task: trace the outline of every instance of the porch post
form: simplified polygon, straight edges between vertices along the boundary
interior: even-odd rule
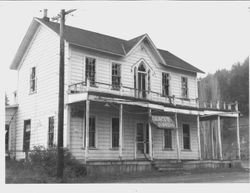
[[[223,160],[222,153],[222,149],[221,136],[221,132],[220,121],[220,117],[219,114],[217,119],[218,121],[218,141],[219,145],[218,143],[219,147],[219,159],[222,160]]]
[[[237,123],[237,154],[236,158],[240,160],[241,160],[241,153],[240,142],[240,138],[239,123],[239,113],[236,118],[236,123],[237,121],[236,125]]]
[[[206,124],[207,126],[206,121],[203,126],[204,126],[203,129],[203,159],[207,160],[205,159],[207,159],[206,144]]]
[[[213,138],[214,132],[213,134],[214,130],[213,126],[211,126],[212,124],[211,125],[211,121],[210,119],[210,123],[211,135],[211,141],[212,155],[212,159],[214,159],[214,142]]]
[[[198,147],[198,157],[200,161],[201,159],[201,151],[200,136],[200,125],[199,114],[197,117],[197,133]]]
[[[149,113],[148,122],[149,136],[149,150],[150,160],[153,160],[153,153],[152,138],[152,132],[151,121],[150,121],[152,114],[150,107],[149,109]]]
[[[85,164],[87,161],[88,152],[89,140],[89,110],[90,102],[87,96],[86,104],[85,119],[85,124],[86,122],[85,127]]]
[[[177,113],[175,113],[175,118],[176,132],[176,137],[177,151],[177,160],[180,161],[180,154],[179,139],[178,126]]]
[[[66,133],[67,140],[66,144],[67,148],[70,148],[70,134],[71,130],[70,126],[71,116],[71,106],[69,105],[67,105],[67,135]]]
[[[122,158],[122,154],[123,142],[122,143],[123,136],[122,138],[123,130],[123,104],[120,104],[119,109],[119,156],[121,160]]]

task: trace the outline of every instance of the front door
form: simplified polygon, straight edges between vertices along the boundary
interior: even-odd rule
[[[136,147],[137,153],[136,151],[137,157],[138,158],[145,158],[149,152],[149,135],[148,126],[144,127],[146,126],[142,123],[137,123],[136,136]]]

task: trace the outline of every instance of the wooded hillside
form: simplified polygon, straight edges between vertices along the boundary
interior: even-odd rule
[[[200,79],[198,86],[199,98],[201,101],[208,102],[212,101],[215,102],[219,100],[224,102],[229,103],[237,101],[239,102],[239,111],[245,115],[249,115],[249,57],[247,57],[243,63],[238,62],[232,66],[231,70],[226,70],[226,69],[215,71],[217,72],[213,74],[209,74],[204,78]]]

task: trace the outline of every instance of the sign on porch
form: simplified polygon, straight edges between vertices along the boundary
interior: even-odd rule
[[[155,125],[157,127],[163,129],[174,129],[176,128],[174,119],[172,117],[168,116],[151,116],[151,123]]]

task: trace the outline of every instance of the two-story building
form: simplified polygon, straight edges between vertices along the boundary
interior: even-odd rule
[[[64,122],[64,146],[68,148],[76,158],[86,163],[113,164],[134,165],[138,168],[149,169],[152,161],[163,160],[201,160],[200,121],[218,118],[218,126],[222,117],[238,117],[238,111],[228,109],[225,105],[218,103],[216,107],[212,106],[202,106],[198,99],[197,84],[197,73],[203,73],[202,71],[167,51],[157,48],[147,34],[129,40],[125,40],[65,25],[64,37],[65,41],[65,97]],[[18,159],[24,158],[24,152],[31,150],[34,145],[42,145],[49,148],[57,143],[57,125],[59,81],[59,24],[51,21],[46,16],[42,19],[34,18],[15,56],[10,68],[18,71],[17,104],[15,118],[15,128],[10,132],[13,146],[8,148],[14,152],[14,156]],[[217,130],[220,132],[220,125]]]

